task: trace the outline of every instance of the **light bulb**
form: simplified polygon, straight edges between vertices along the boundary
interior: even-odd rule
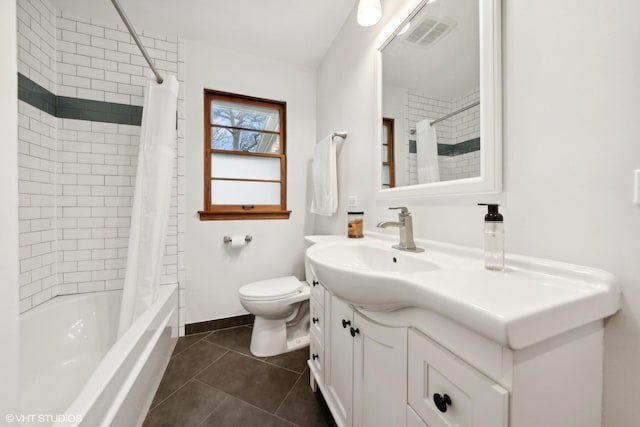
[[[368,27],[374,25],[380,21],[382,14],[380,0],[360,0],[359,3],[357,13],[357,20],[358,24],[364,27]]]

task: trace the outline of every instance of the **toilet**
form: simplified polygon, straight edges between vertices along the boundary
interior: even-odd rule
[[[255,315],[255,319],[251,339],[250,350],[253,355],[260,357],[272,356],[295,350],[309,345],[309,302],[310,290],[309,285],[293,276],[288,276],[253,282],[243,286],[239,290],[239,298],[242,305],[247,311]]]

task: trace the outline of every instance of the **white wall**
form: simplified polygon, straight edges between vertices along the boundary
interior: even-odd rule
[[[315,72],[309,68],[256,57],[188,41],[186,45],[187,54],[186,89],[187,130],[186,139],[186,237],[185,259],[187,291],[187,323],[223,318],[246,313],[239,303],[237,291],[241,286],[252,281],[293,274],[303,279],[304,235],[313,231],[313,220],[307,211],[309,204],[307,186],[308,169],[316,136],[315,132],[316,102],[315,93],[316,81]],[[287,208],[293,212],[288,220],[200,221],[197,212],[203,209],[203,161],[204,127],[203,120],[203,88],[219,90],[287,102]],[[254,240],[242,250],[231,251],[223,242],[224,235],[251,234]]]
[[[2,156],[0,156],[0,193],[0,223],[5,227],[0,242],[0,270],[2,274],[0,285],[0,323],[3,327],[2,348],[0,356],[0,416],[4,423],[5,415],[16,412],[19,393],[18,378],[19,369],[18,362],[19,347],[18,336],[19,331],[18,316],[18,199],[17,183],[18,181],[17,160],[17,97],[16,5],[14,1],[0,2],[0,55],[3,59],[3,65],[0,69],[0,127],[3,133],[2,142]]]
[[[606,322],[604,427],[634,426],[640,418],[640,294],[640,208],[632,205],[632,170],[640,168],[640,52],[639,2],[632,0],[608,2],[570,0],[566,1],[541,0],[537,2],[503,2],[504,193],[498,196],[463,198],[427,202],[405,201],[414,214],[414,230],[419,237],[481,247],[483,211],[474,204],[481,199],[500,201],[504,205],[507,251],[597,267],[611,271],[619,278],[624,294],[622,311]],[[374,204],[375,145],[376,112],[375,51],[379,42],[375,36],[384,24],[368,29],[358,28],[352,14],[321,65],[318,76],[318,135],[335,128],[343,128],[352,134],[339,162],[341,201],[349,194],[357,194],[363,202],[369,228],[379,220],[393,219],[395,215]],[[317,233],[343,233],[346,209],[343,202],[338,218],[318,222]],[[416,1],[391,2],[383,1],[384,14],[388,17],[393,8],[410,8]],[[606,31],[595,31],[596,22],[606,27]]]

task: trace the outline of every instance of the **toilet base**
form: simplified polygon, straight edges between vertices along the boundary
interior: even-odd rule
[[[302,348],[309,345],[309,334],[307,333],[301,336],[294,336],[288,339],[287,334],[287,325],[285,320],[281,319],[268,319],[256,316],[253,327],[251,338],[250,350],[253,355],[259,357],[266,357],[278,355]]]

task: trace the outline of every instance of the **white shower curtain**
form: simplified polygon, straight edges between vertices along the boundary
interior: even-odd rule
[[[178,83],[174,76],[167,76],[161,85],[152,80],[148,83],[144,102],[136,179],[133,203],[125,278],[118,332],[118,336],[122,335],[139,315],[154,302],[159,286],[171,195],[173,169],[175,161],[176,119]]]
[[[416,141],[418,181],[420,184],[440,181],[438,158],[436,128],[430,125],[431,119],[424,119],[416,124]]]

